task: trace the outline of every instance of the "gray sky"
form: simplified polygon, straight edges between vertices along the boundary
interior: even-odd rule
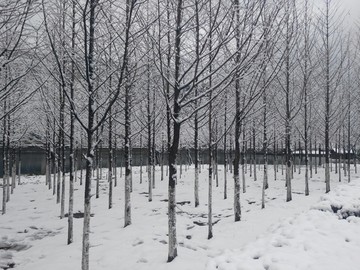
[[[343,7],[346,15],[350,16],[353,21],[360,22],[360,0],[337,0],[339,1],[339,5]]]

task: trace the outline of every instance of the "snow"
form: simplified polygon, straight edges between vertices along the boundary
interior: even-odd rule
[[[338,187],[337,189],[330,193],[322,196],[319,202],[311,208],[316,209],[323,211],[334,212],[338,217],[342,219],[346,219],[347,217],[352,216],[360,217],[360,186],[358,182],[352,182],[347,185],[343,185]]]
[[[358,255],[360,251],[360,221],[359,217],[360,201],[360,184],[358,181],[347,185],[342,185],[336,188],[334,191],[322,196],[320,202],[314,205],[311,210],[305,212],[290,218],[285,219],[277,225],[273,225],[268,234],[247,245],[240,250],[236,251],[226,251],[221,255],[209,261],[206,270],[216,269],[223,270],[239,269],[246,270],[271,269],[284,270],[317,269],[336,270],[341,269],[354,270],[359,269],[360,259]]]
[[[228,174],[228,199],[223,200],[223,169],[219,165],[219,187],[213,187],[213,228],[214,238],[207,240],[207,165],[199,176],[199,187],[200,207],[194,208],[194,167],[190,168],[178,177],[177,192],[177,228],[178,256],[173,262],[167,263],[168,242],[167,201],[168,181],[160,181],[160,167],[156,168],[156,187],[153,191],[153,202],[148,202],[145,169],[143,175],[144,182],[139,184],[139,167],[133,167],[132,220],[132,224],[124,229],[124,178],[119,178],[118,186],[113,191],[113,209],[108,209],[108,190],[107,171],[103,169],[99,199],[92,198],[92,211],[90,241],[90,268],[111,270],[120,269],[157,269],[161,270],[214,269],[276,269],[280,270],[303,269],[357,269],[360,262],[360,223],[358,219],[360,200],[360,189],[358,177],[353,176],[351,184],[339,184],[336,175],[332,174],[332,192],[325,194],[324,172],[322,167],[310,182],[310,196],[304,196],[304,169],[301,174],[294,173],[293,188],[293,201],[286,203],[285,175],[281,175],[281,170],[277,173],[278,180],[274,182],[272,166],[268,166],[269,188],[266,192],[266,208],[261,211],[262,170],[257,172],[257,182],[247,174],[247,192],[240,194],[242,210],[241,221],[235,223],[233,212],[233,185],[232,174]],[[56,205],[56,199],[45,185],[45,176],[27,176],[22,178],[24,184],[17,186],[7,207],[7,214],[0,217],[0,269],[11,265],[20,270],[46,270],[80,269],[82,230],[83,221],[81,213],[74,220],[74,243],[66,246],[67,234],[67,218],[60,219],[60,204]],[[77,180],[75,184],[75,198],[74,213],[83,212],[83,188]]]

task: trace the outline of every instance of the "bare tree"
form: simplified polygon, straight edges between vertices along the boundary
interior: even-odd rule
[[[168,129],[168,138],[171,138],[171,144],[168,155],[169,173],[169,197],[168,210],[169,232],[169,245],[168,262],[172,261],[177,255],[176,226],[176,201],[175,197],[177,176],[176,160],[179,148],[181,125],[193,116],[198,111],[208,106],[209,102],[218,97],[226,86],[232,72],[223,77],[217,76],[224,68],[226,63],[229,63],[232,56],[222,60],[219,62],[215,61],[222,52],[223,45],[230,41],[230,25],[226,15],[229,15],[229,9],[221,2],[217,3],[213,10],[214,17],[210,19],[210,31],[207,26],[202,28],[204,35],[197,41],[201,42],[196,53],[197,44],[196,33],[194,40],[193,29],[184,26],[190,21],[196,25],[196,18],[195,14],[198,12],[204,16],[197,16],[202,20],[198,23],[201,27],[207,18],[209,21],[209,12],[207,2],[203,1],[198,1],[198,5],[184,6],[183,0],[178,0],[174,9],[170,8],[170,12],[164,9],[167,15],[167,23],[174,18],[175,24],[174,35],[174,39],[170,39],[173,46],[173,66],[168,65],[169,62],[163,60],[163,56],[169,51],[168,42],[163,48],[162,44],[163,38],[159,37],[153,40],[156,44],[158,50],[155,63],[162,77],[165,81],[164,88],[162,92],[168,107],[171,111],[172,129]],[[210,91],[213,93],[212,98],[208,100],[196,108],[193,108],[194,101],[209,96]],[[209,49],[210,33],[223,33],[223,35],[216,35],[216,40],[213,39],[213,45],[211,51]],[[212,76],[214,84],[210,87],[204,83]],[[189,46],[183,41],[193,43],[195,50],[188,51]],[[209,73],[209,65],[214,64],[212,71]],[[168,40],[169,35],[163,35],[165,40]],[[193,94],[196,88],[198,91],[196,96]],[[197,10],[194,12],[193,7],[197,6]],[[169,7],[167,1],[165,7]],[[215,94],[215,89],[218,89]]]
[[[279,12],[279,7],[275,5],[271,9],[267,10],[269,20],[265,31],[260,31],[260,36],[253,40],[254,33],[259,29],[264,28],[260,25],[265,6],[265,2],[261,1],[246,1],[240,5],[239,0],[234,0],[234,21],[236,49],[235,64],[236,72],[233,79],[235,83],[235,99],[236,103],[235,110],[235,157],[233,162],[234,170],[234,211],[235,221],[240,221],[241,216],[240,199],[240,178],[239,174],[240,150],[240,141],[241,130],[245,119],[261,96],[264,90],[269,84],[273,80],[276,68],[268,74],[264,84],[260,85],[264,74],[264,67],[268,64],[269,58],[262,57],[266,49],[270,52],[274,50],[275,42],[271,45],[271,48],[267,48],[265,37],[272,35],[277,36],[276,31],[271,33],[272,26],[278,22],[274,20]],[[253,126],[253,147],[255,150],[255,126]],[[275,61],[275,67],[280,61]],[[257,167],[254,165],[254,174]]]
[[[75,153],[74,141],[75,131],[75,116],[73,110],[70,109],[70,147],[69,152],[70,150],[69,160],[70,170],[69,175],[70,173],[69,186],[69,201],[68,224],[68,236],[67,243],[70,244],[73,242],[73,218],[74,196],[74,183]],[[76,26],[76,1],[72,0],[72,10],[71,17],[72,25],[71,29],[72,33],[71,38],[71,54],[72,58],[71,59],[70,92],[70,96],[71,100],[74,100],[74,93],[75,71],[75,61],[74,56],[75,58]]]
[[[97,64],[95,56],[96,52],[96,25],[97,16],[101,11],[99,2],[95,0],[90,0],[85,3],[77,3],[82,12],[83,42],[85,64],[84,64],[85,70],[82,70],[85,80],[83,85],[88,98],[86,107],[87,113],[87,119],[85,120],[80,117],[80,112],[75,103],[65,89],[66,80],[60,71],[61,81],[63,92],[68,101],[76,119],[85,131],[87,143],[84,204],[84,218],[82,250],[82,270],[89,270],[89,251],[90,245],[89,241],[90,225],[91,197],[91,176],[93,168],[94,154],[94,150],[97,144],[94,141],[95,132],[100,128],[106,120],[109,112],[119,95],[125,80],[125,74],[128,61],[129,46],[131,42],[130,28],[133,23],[135,14],[134,10],[139,8],[135,1],[129,0],[126,3],[125,8],[122,43],[117,72],[117,81],[115,89],[107,98],[108,102],[102,107],[103,113],[95,123],[95,115],[100,109],[95,107],[95,100],[101,84],[97,84],[95,79],[96,75],[95,65]],[[44,0],[43,5],[45,24],[51,48],[57,64],[58,69],[62,70],[62,63],[50,32]]]
[[[330,152],[331,122],[333,114],[333,106],[334,94],[340,83],[343,72],[343,68],[344,54],[340,53],[339,50],[341,51],[339,29],[341,16],[338,13],[338,8],[334,6],[332,0],[324,0],[324,7],[321,11],[319,19],[319,29],[321,37],[322,45],[320,49],[320,54],[325,58],[322,64],[323,82],[322,87],[324,88],[325,114],[324,124],[325,124],[324,134],[325,160],[325,175],[326,193],[330,191]]]

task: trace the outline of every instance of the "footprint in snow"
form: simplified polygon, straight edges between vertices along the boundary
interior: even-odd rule
[[[133,247],[134,245],[134,247],[142,244],[145,242],[141,239],[135,239],[135,240],[132,245]]]
[[[136,262],[139,263],[146,263],[149,261],[145,258],[141,258]]]

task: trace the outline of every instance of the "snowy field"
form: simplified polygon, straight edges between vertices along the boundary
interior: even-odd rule
[[[223,169],[219,166],[219,187],[213,186],[213,206],[214,238],[207,241],[207,171],[205,165],[200,178],[200,206],[195,209],[193,201],[194,170],[191,168],[184,172],[177,186],[177,217],[178,257],[171,263],[167,263],[167,181],[160,181],[160,168],[157,167],[156,187],[153,192],[153,201],[148,203],[146,173],[143,174],[143,183],[139,184],[139,168],[133,169],[132,216],[132,225],[124,228],[124,190],[123,177],[119,181],[119,185],[114,188],[113,208],[109,210],[108,205],[106,170],[103,170],[100,198],[93,197],[92,202],[90,268],[96,270],[143,269],[170,270],[204,269],[241,270],[255,270],[259,269],[278,270],[306,269],[329,270],[342,269],[351,270],[359,269],[360,261],[360,223],[359,219],[360,203],[360,181],[353,171],[351,184],[337,182],[339,177],[332,172],[331,193],[325,196],[324,170],[320,169],[310,181],[310,196],[304,197],[304,168],[300,175],[296,172],[292,183],[293,191],[293,201],[285,203],[286,194],[284,178],[279,169],[278,180],[274,181],[272,166],[269,166],[269,188],[266,192],[266,208],[261,210],[261,196],[262,176],[259,170],[256,183],[247,173],[246,193],[241,193],[242,221],[235,223],[233,215],[233,180],[229,171],[228,176],[228,199],[223,200]],[[23,184],[17,187],[7,207],[7,214],[0,217],[0,269],[11,267],[21,270],[49,270],[80,269],[81,263],[82,218],[74,218],[74,244],[66,245],[67,233],[67,218],[59,219],[60,205],[56,205],[56,199],[45,185],[45,178],[41,176],[27,176],[22,178]],[[74,212],[83,212],[83,188],[78,181],[75,185],[75,203]]]

